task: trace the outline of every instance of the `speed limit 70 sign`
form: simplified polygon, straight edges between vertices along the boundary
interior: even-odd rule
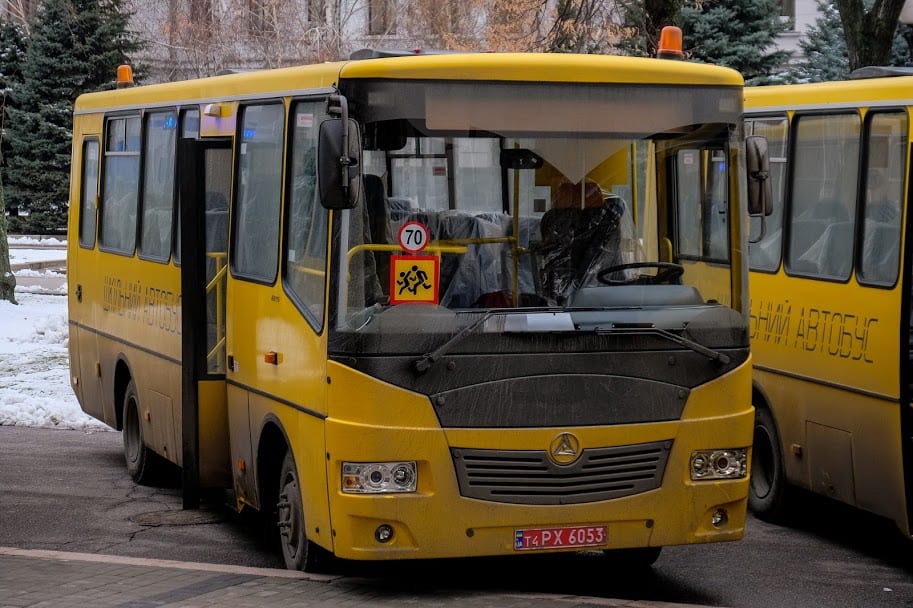
[[[398,235],[398,241],[401,248],[405,251],[411,253],[418,253],[425,249],[429,242],[429,235],[428,228],[422,223],[415,221],[406,222],[399,230]]]

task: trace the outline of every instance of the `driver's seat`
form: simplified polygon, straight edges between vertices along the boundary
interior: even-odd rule
[[[621,233],[619,226],[625,205],[618,199],[612,196],[602,207],[572,208],[552,208],[544,214],[540,223],[541,242],[537,249],[540,294],[548,301],[563,305],[570,294],[580,287],[589,283],[599,268],[608,267],[620,263]]]

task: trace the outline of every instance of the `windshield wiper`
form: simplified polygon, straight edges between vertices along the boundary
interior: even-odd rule
[[[484,324],[487,320],[496,315],[528,314],[565,312],[565,309],[550,307],[543,307],[539,308],[505,309],[490,309],[478,319],[463,329],[431,352],[425,354],[413,362],[412,367],[419,374],[424,373],[457,344]]]
[[[429,369],[454,346],[496,314],[500,314],[504,312],[500,310],[489,310],[477,320],[468,325],[437,348],[429,353],[426,353],[414,361],[412,366],[415,371],[420,374],[425,372]]]
[[[664,329],[656,328],[655,332],[672,341],[691,349],[696,352],[707,357],[712,360],[718,362],[722,365],[727,365],[731,360],[729,356],[722,352],[711,349],[695,341],[670,331]]]
[[[714,361],[718,362],[722,365],[727,365],[731,359],[727,354],[709,348],[695,341],[665,329],[653,327],[642,327],[637,324],[632,324],[637,326],[621,327],[614,327],[608,332],[612,333],[616,332],[638,334],[644,333],[658,335],[678,344],[686,347]]]

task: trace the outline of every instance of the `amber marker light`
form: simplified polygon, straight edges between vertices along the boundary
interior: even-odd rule
[[[123,65],[118,66],[116,74],[116,84],[118,88],[122,88],[134,86],[133,71],[130,65],[123,64]]]
[[[679,27],[673,26],[664,26],[661,32],[659,47],[657,53],[657,57],[663,59],[670,59],[683,60],[683,55],[682,31]]]

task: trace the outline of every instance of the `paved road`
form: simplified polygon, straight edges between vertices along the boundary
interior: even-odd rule
[[[824,501],[811,500],[802,507],[796,527],[779,527],[751,519],[743,542],[667,548],[653,569],[636,575],[614,571],[598,555],[531,556],[515,559],[456,560],[383,564],[339,563],[332,579],[306,579],[309,583],[295,583],[318,595],[304,602],[294,586],[284,603],[263,603],[270,606],[321,606],[317,589],[336,594],[335,601],[361,606],[407,603],[422,606],[510,606],[518,596],[531,607],[566,597],[570,605],[657,606],[672,603],[739,608],[868,607],[913,607],[913,547],[885,522]],[[51,430],[0,426],[0,548],[0,591],[0,608],[35,605],[4,600],[19,578],[9,572],[35,571],[45,578],[32,582],[45,591],[59,573],[76,581],[83,575],[114,584],[152,569],[146,595],[123,595],[119,603],[81,602],[79,608],[111,605],[136,608],[159,606],[248,606],[244,603],[204,603],[224,595],[244,597],[251,585],[263,593],[291,584],[284,577],[229,568],[274,568],[282,565],[255,519],[233,516],[223,505],[224,496],[209,496],[200,511],[183,511],[177,486],[146,487],[134,485],[124,471],[120,433]],[[57,551],[132,559],[181,560],[195,564],[218,564],[224,569],[202,574],[183,564],[163,571],[164,565],[104,564],[30,553],[23,556],[9,553],[14,550]]]

